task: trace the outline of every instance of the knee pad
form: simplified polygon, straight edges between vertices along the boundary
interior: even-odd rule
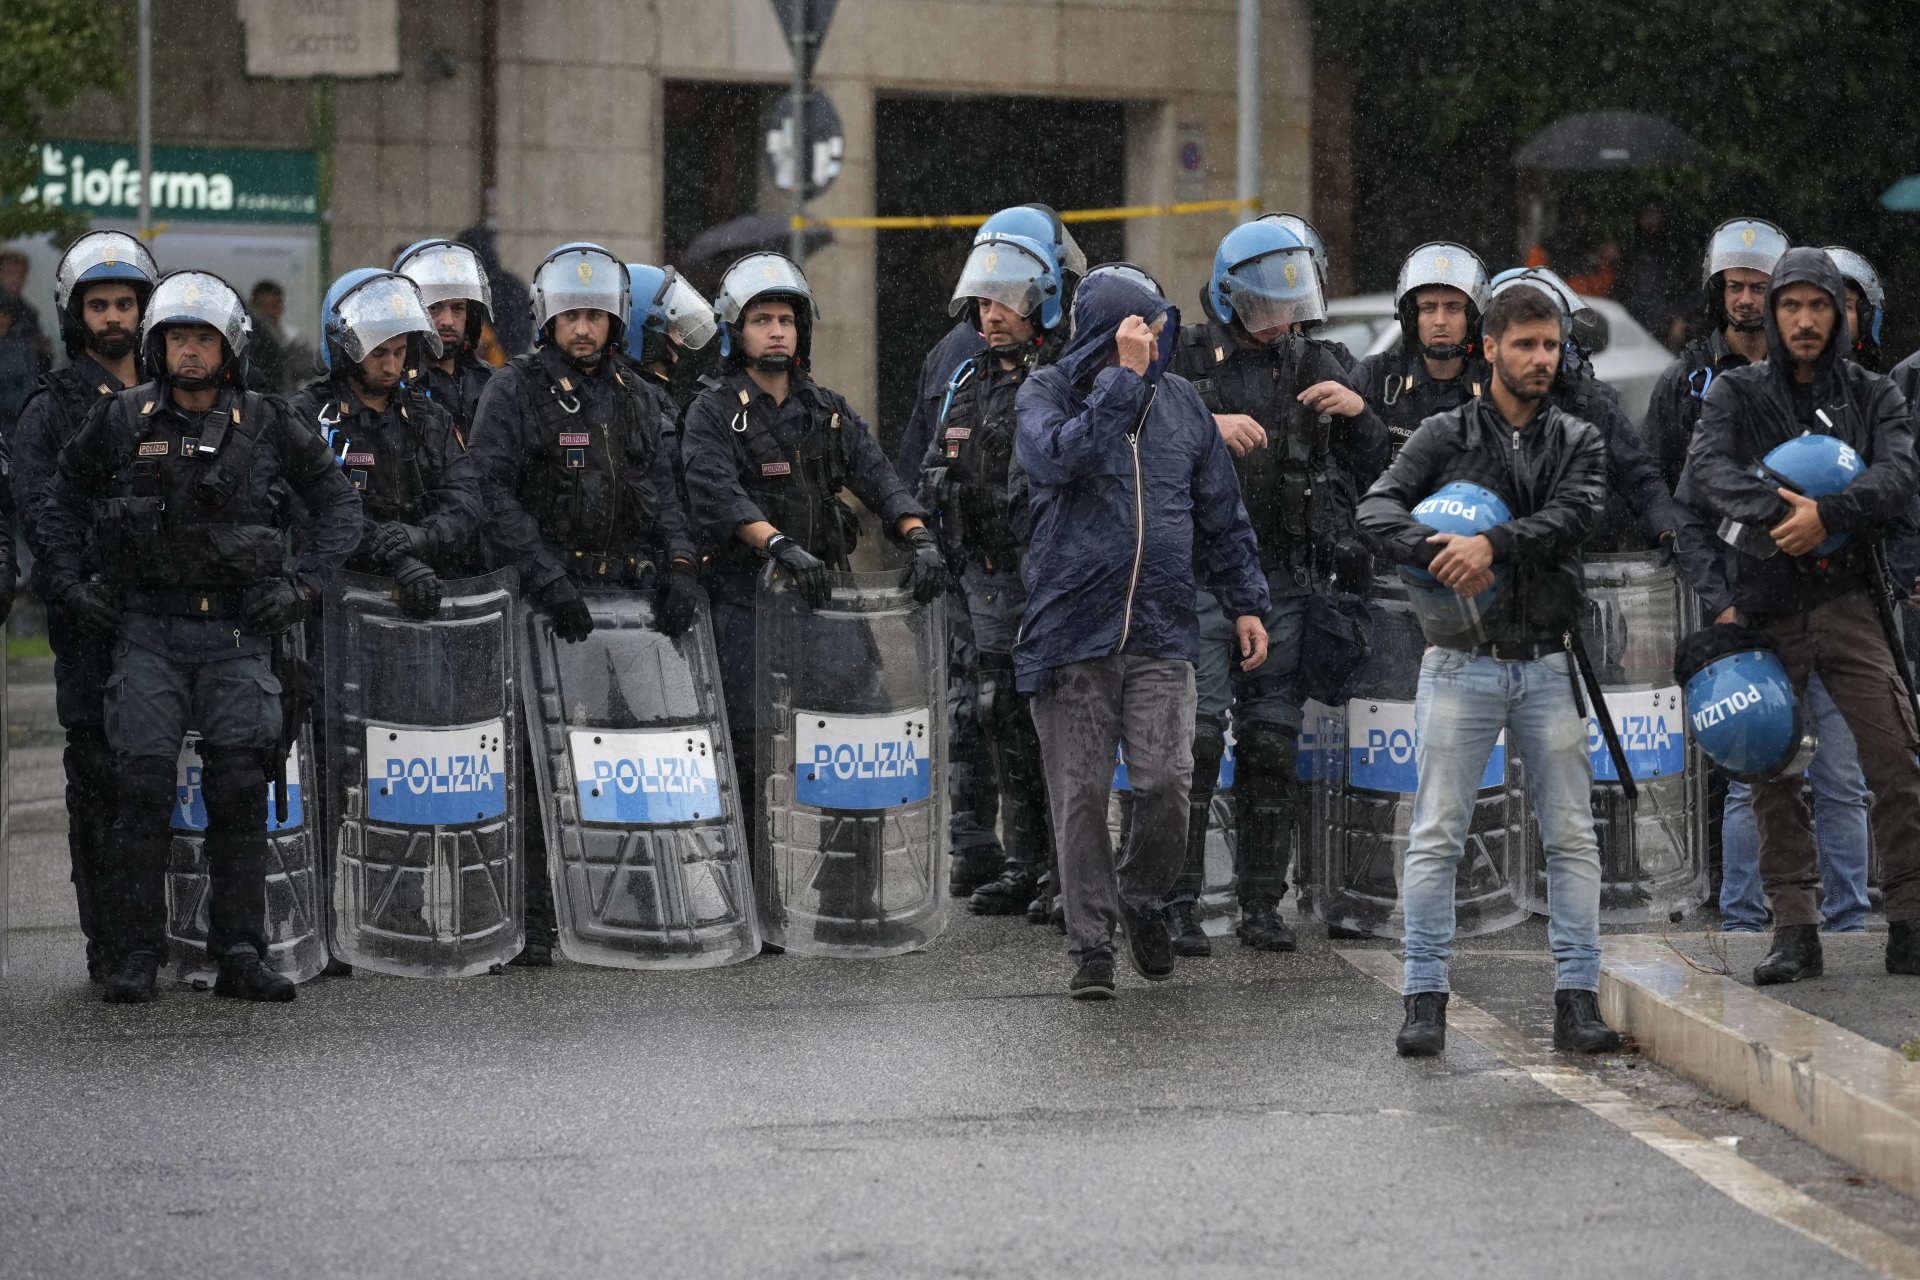
[[[1225,736],[1224,725],[1220,717],[1200,714],[1196,718],[1193,751],[1194,764],[1193,789],[1196,796],[1204,792],[1210,794],[1216,788],[1221,761],[1225,751]]]
[[[1297,788],[1297,733],[1273,726],[1255,724],[1238,741],[1236,751],[1236,786],[1251,797],[1290,797]]]
[[[202,794],[206,806],[209,832],[264,833],[267,822],[267,779],[259,751],[247,748],[203,748]]]
[[[149,756],[118,757],[117,768],[121,811],[125,814],[144,816],[157,812],[162,822],[166,822],[176,799],[176,760],[171,757]]]

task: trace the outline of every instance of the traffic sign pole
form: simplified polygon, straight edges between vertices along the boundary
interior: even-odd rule
[[[808,0],[792,0],[792,20],[789,39],[794,62],[792,126],[793,192],[793,218],[789,254],[796,263],[804,266],[806,254],[804,229],[807,199],[807,185],[811,174],[805,109],[809,87],[811,60],[808,55],[807,24]]]

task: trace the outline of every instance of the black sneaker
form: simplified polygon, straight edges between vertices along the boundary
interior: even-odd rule
[[[1920,920],[1907,919],[1890,921],[1885,956],[1886,971],[1891,974],[1908,975],[1920,975]]]
[[[288,1002],[296,999],[296,986],[290,979],[267,968],[252,946],[242,945],[233,949],[220,958],[214,988],[214,996],[262,1002]]]
[[[1165,981],[1174,974],[1174,955],[1171,937],[1162,912],[1157,908],[1142,910],[1122,904],[1122,916],[1127,936],[1129,958],[1137,974],[1149,981]]]
[[[117,959],[103,981],[103,1001],[107,1003],[142,1003],[152,1001],[157,996],[157,974],[161,958],[156,952],[137,950]]]
[[[1555,1018],[1553,1042],[1555,1050],[1593,1054],[1617,1052],[1622,1044],[1620,1035],[1605,1024],[1599,1012],[1595,993],[1580,989],[1560,989],[1555,991]]]
[[[1038,880],[1028,869],[1017,864],[1009,864],[996,879],[976,889],[969,900],[969,911],[979,915],[1012,915],[1028,910],[1038,888]]]
[[[1236,929],[1236,934],[1243,944],[1256,950],[1275,952],[1292,952],[1297,950],[1297,938],[1292,930],[1279,915],[1276,903],[1257,902],[1243,905],[1243,917]]]
[[[1405,1019],[1396,1039],[1396,1049],[1400,1056],[1413,1057],[1437,1056],[1444,1050],[1446,1034],[1446,1011],[1449,995],[1442,992],[1422,992],[1404,996]]]
[[[1752,972],[1755,985],[1783,984],[1821,976],[1824,972],[1823,951],[1818,926],[1812,924],[1776,926],[1770,952]]]
[[[1172,949],[1175,955],[1182,957],[1209,957],[1211,953],[1211,942],[1201,925],[1198,905],[1191,902],[1180,902],[1166,908],[1167,925],[1172,937]]]
[[[1105,1000],[1114,998],[1115,991],[1113,958],[1110,953],[1100,952],[1088,956],[1081,961],[1069,983],[1069,997],[1078,1000]]]
[[[507,962],[509,966],[534,968],[553,967],[553,949],[551,944],[542,941],[528,940],[523,946],[522,950]]]

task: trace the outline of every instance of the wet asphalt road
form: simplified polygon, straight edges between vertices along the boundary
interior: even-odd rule
[[[1458,1276],[1870,1275],[1812,1240],[1740,1206],[1665,1157],[1458,1033],[1441,1061],[1397,1060],[1398,997],[1339,958],[1315,928],[1297,956],[1253,956],[1230,942],[1152,989],[1123,972],[1121,998],[1104,1006],[1069,1003],[1060,939],[1019,921],[956,916],[947,935],[922,954],[863,964],[767,957],[727,970],[657,976],[570,966],[441,984],[364,976],[306,984],[294,1005],[249,1006],[174,987],[150,1007],[106,1008],[85,982],[69,889],[51,689],[17,669],[13,703],[12,974],[0,983],[0,1277],[439,1276],[1401,1275]],[[1592,1065],[1599,1076],[1864,1220],[1920,1244],[1920,1208],[1880,1187],[1853,1185],[1832,1161],[1631,1056]],[[1551,977],[1539,931],[1518,930],[1461,964],[1462,993],[1530,1035],[1546,1036]]]

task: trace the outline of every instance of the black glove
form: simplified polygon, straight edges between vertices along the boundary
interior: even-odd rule
[[[555,633],[567,643],[577,643],[587,638],[594,629],[594,622],[589,609],[577,588],[567,577],[563,576],[556,579],[537,594],[536,601],[549,613]]]
[[[656,621],[659,631],[670,637],[678,636],[690,628],[696,619],[702,594],[692,565],[681,561],[673,561],[662,584],[656,608]]]
[[[89,630],[109,634],[116,632],[121,609],[117,591],[103,583],[91,581],[79,581],[66,588],[57,601],[79,625]]]
[[[783,533],[776,533],[766,543],[765,550],[769,557],[781,566],[808,606],[816,609],[824,607],[830,599],[831,588],[825,563],[810,553],[798,543]]]
[[[283,578],[275,578],[249,588],[242,601],[242,619],[248,629],[257,634],[270,635],[285,631],[305,616],[305,598],[295,583]]]
[[[432,617],[437,613],[443,594],[443,582],[427,563],[411,556],[401,556],[393,563],[392,576],[398,589],[398,598],[402,609],[408,616],[422,619]]]
[[[948,574],[945,558],[931,532],[924,525],[911,529],[906,536],[911,555],[904,584],[917,602],[926,604],[938,597],[946,588]]]
[[[377,525],[366,541],[366,552],[378,563],[391,565],[403,557],[426,558],[429,551],[429,537],[425,530],[417,526],[395,522],[384,522]]]

